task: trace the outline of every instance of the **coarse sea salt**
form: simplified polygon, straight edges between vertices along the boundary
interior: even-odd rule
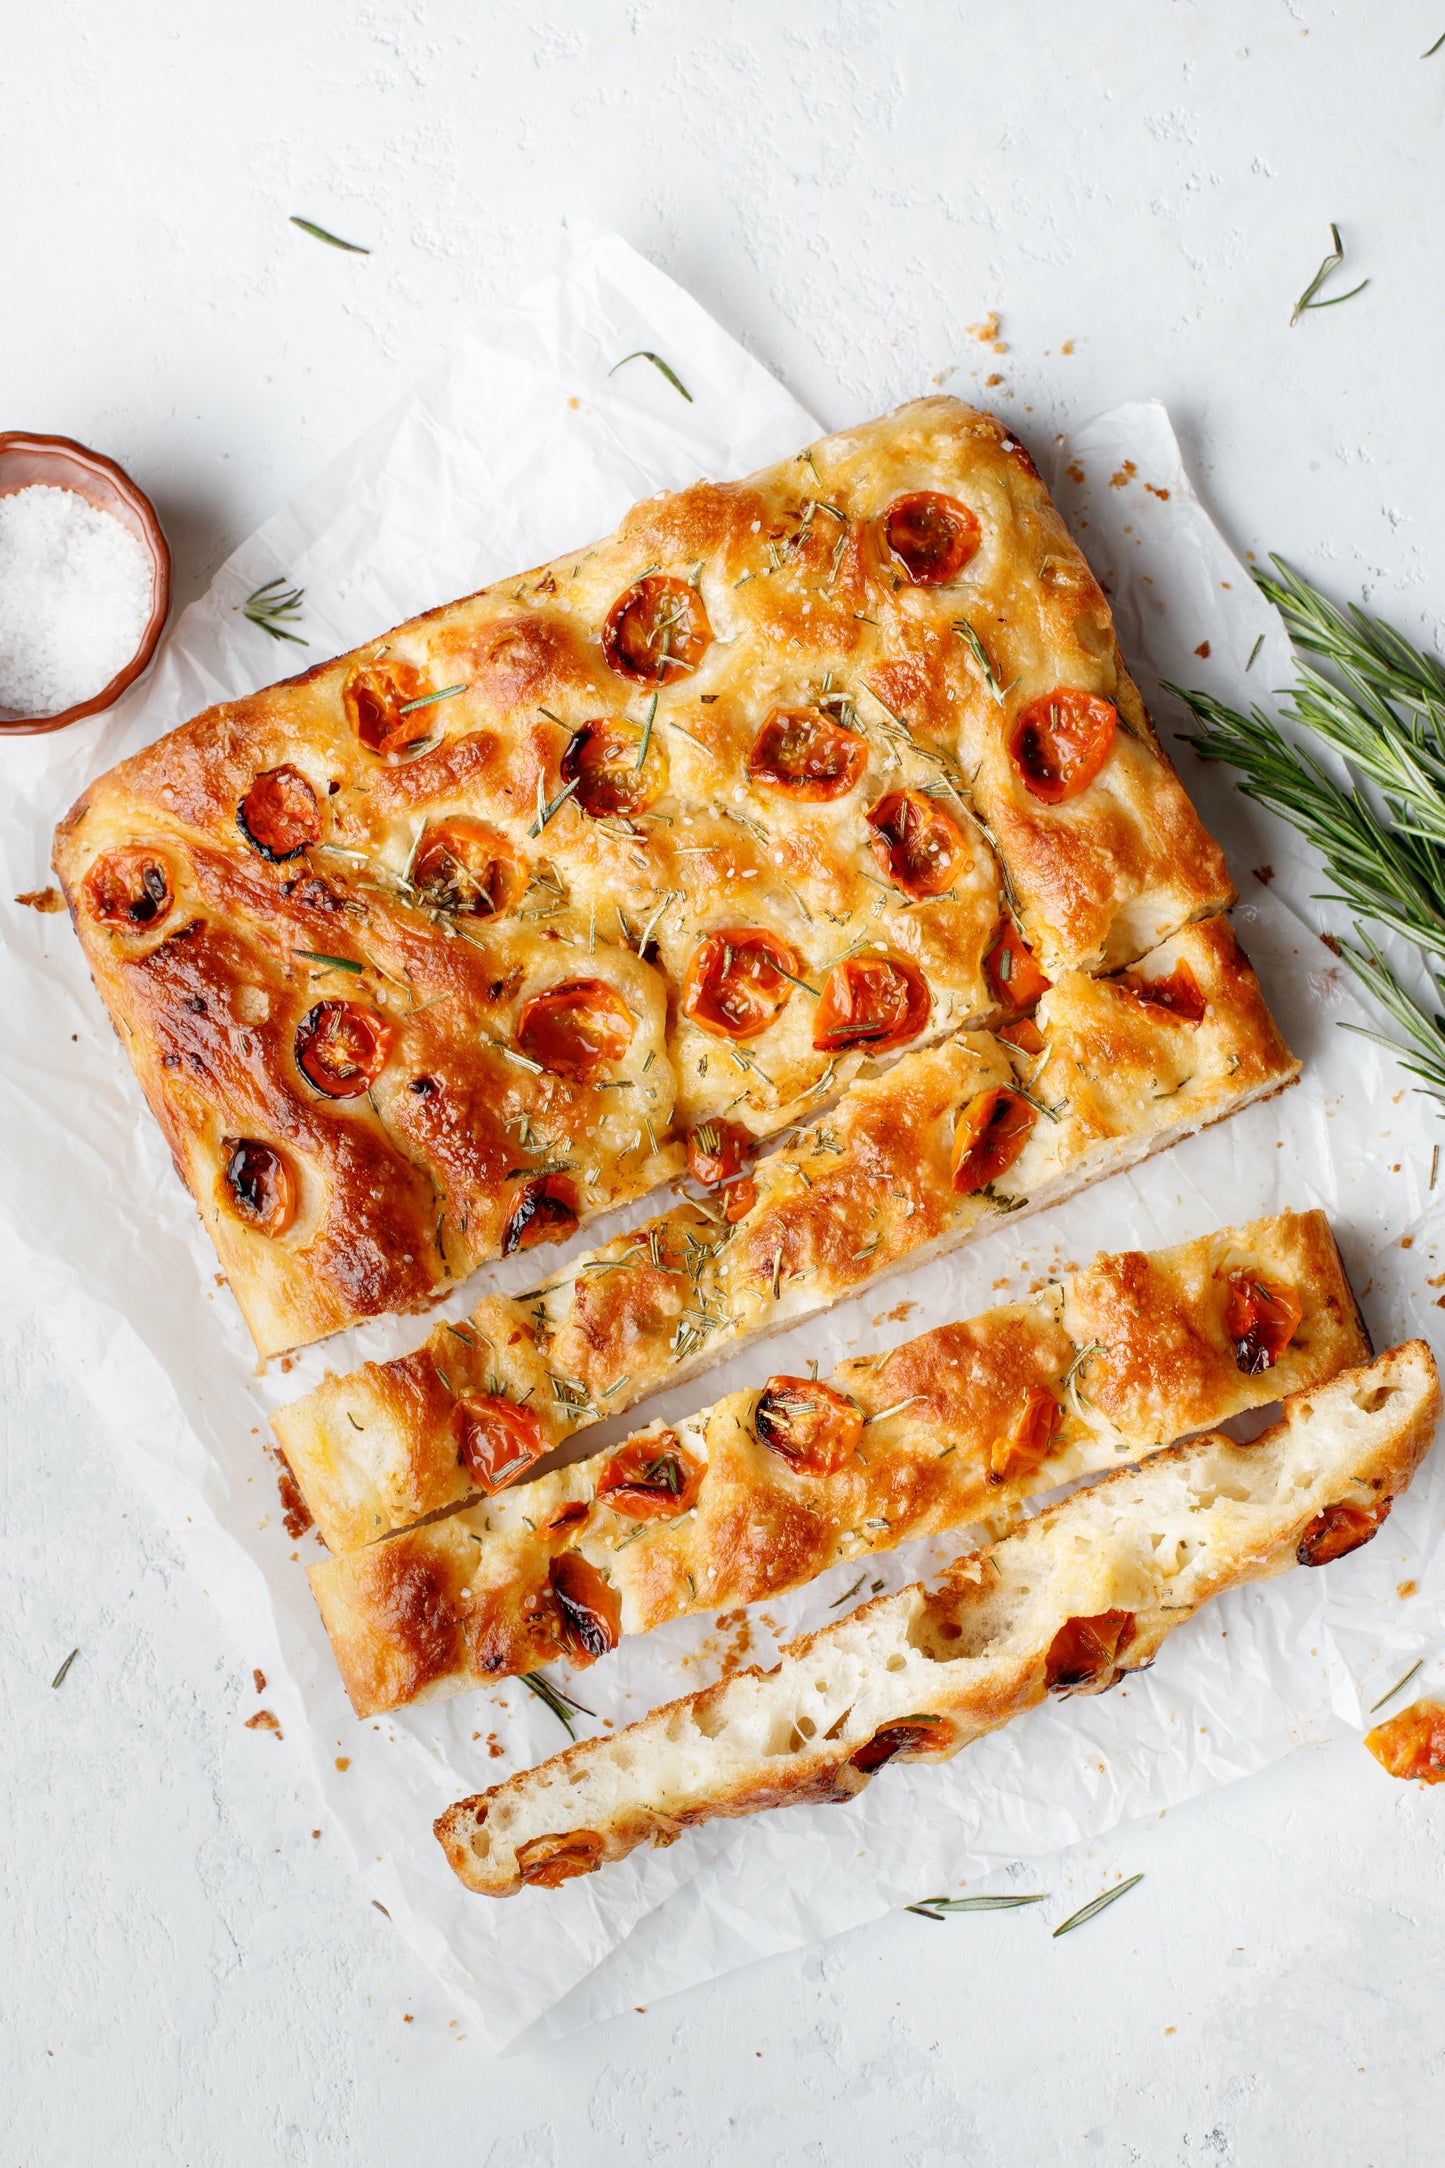
[[[0,707],[20,717],[49,716],[94,697],[130,661],[138,649],[152,606],[155,572],[148,552],[121,521],[98,509],[76,491],[36,483],[0,498]]]

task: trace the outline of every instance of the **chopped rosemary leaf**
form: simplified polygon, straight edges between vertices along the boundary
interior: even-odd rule
[[[307,960],[335,969],[354,974],[361,974],[366,966],[355,960],[299,948],[292,950],[293,954]]]
[[[1017,1909],[1047,1901],[1047,1893],[1011,1894],[982,1894],[969,1898],[929,1897],[905,1908],[931,1918],[950,1913],[965,1913]]]
[[[458,683],[402,704],[396,711],[398,715],[404,715],[462,693],[469,689],[466,683]]]
[[[1052,1940],[1057,1938],[1092,1919],[1138,1885],[1144,1878],[1142,1871],[1127,1879],[1112,1889],[1105,1892],[1081,1908],[1053,1931]]]
[[[637,350],[624,357],[608,371],[609,378],[625,365],[639,358],[648,360],[688,403],[694,403],[692,396],[670,365],[652,350]]]
[[[315,239],[344,252],[366,254],[372,253],[369,247],[349,242],[310,220],[290,213],[289,222]]]
[[[1290,320],[1292,328],[1304,312],[1338,305],[1362,292],[1369,283],[1368,277],[1348,291],[1326,300],[1315,299],[1329,278],[1344,262],[1344,249],[1338,226],[1332,222],[1330,228],[1333,246],[1331,252],[1323,258],[1314,276],[1294,306]]]
[[[1373,1714],[1398,1694],[1413,1680],[1423,1667],[1424,1659],[1420,1659],[1384,1694],[1370,1706],[1369,1714]]]
[[[72,1665],[79,1653],[78,1647],[72,1649],[62,1663],[51,1682],[52,1689],[58,1689],[63,1683]]]

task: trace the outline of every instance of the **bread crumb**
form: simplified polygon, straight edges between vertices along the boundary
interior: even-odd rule
[[[1122,488],[1137,475],[1137,468],[1134,462],[1126,460],[1121,468],[1111,476],[1109,486],[1113,488]]]
[[[967,327],[969,334],[980,343],[992,344],[998,340],[1000,331],[1000,320],[996,311],[991,311],[981,322]]]
[[[63,912],[66,908],[63,895],[52,884],[40,890],[18,893],[14,899],[17,904],[31,908],[43,914],[54,914]]]
[[[1070,462],[1066,470],[1069,480],[1077,486],[1083,484],[1085,478],[1084,471],[1081,464],[1076,460]]]
[[[255,1692],[260,1695],[266,1691],[266,1680],[264,1672],[259,1668],[253,1668],[253,1679]]]
[[[1168,502],[1171,494],[1170,489],[1150,484],[1143,485],[1147,493],[1153,494],[1160,502]]]
[[[1075,350],[1075,344],[1073,338],[1063,342],[1060,349],[1060,353],[1067,356],[1073,354]]]
[[[1417,1582],[1413,1578],[1402,1581],[1397,1584],[1396,1591],[1397,1597],[1401,1600],[1407,1600],[1415,1595],[1417,1591]]]
[[[1195,648],[1194,653],[1199,659],[1208,659],[1211,652],[1210,640],[1205,639]]]
[[[334,1765],[337,1770],[343,1773],[347,1771],[351,1765],[350,1757],[344,1756],[336,1756]]]
[[[997,372],[992,372],[985,379],[986,387],[993,388],[1004,382],[1004,374]]]
[[[245,1721],[245,1728],[253,1730],[269,1732],[279,1739],[283,1736],[279,1721],[271,1711],[263,1708]]]
[[[1274,879],[1274,869],[1270,863],[1263,866],[1253,869],[1253,876],[1258,883],[1266,886]]]

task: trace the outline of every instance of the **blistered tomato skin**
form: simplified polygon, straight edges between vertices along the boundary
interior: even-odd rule
[[[754,1429],[760,1444],[781,1457],[798,1472],[822,1476],[839,1473],[862,1442],[863,1416],[855,1405],[820,1380],[779,1375],[769,1378],[755,1408]]]
[[[954,1189],[963,1195],[981,1191],[1012,1166],[1024,1148],[1036,1119],[1034,1109],[1018,1093],[1001,1086],[978,1095],[965,1107],[956,1125],[952,1153],[952,1180]]]
[[[646,811],[667,787],[668,769],[661,733],[647,731],[629,722],[603,718],[589,722],[572,738],[559,764],[562,782],[576,784],[572,800],[589,819],[628,818]]]
[[[488,1496],[521,1474],[545,1453],[546,1443],[540,1422],[530,1410],[498,1395],[467,1395],[458,1401],[452,1417],[452,1429],[457,1441],[459,1462]]]
[[[1390,1776],[1404,1780],[1416,1780],[1429,1784],[1445,1782],[1445,1704],[1424,1698],[1367,1732],[1363,1743]]]
[[[1117,725],[1117,712],[1110,702],[1084,692],[1059,689],[1029,703],[1018,716],[1010,742],[1010,755],[1025,789],[1040,802],[1056,806],[1078,796],[1095,781],[1110,754]]]
[[[248,842],[267,861],[280,864],[294,858],[321,839],[321,811],[311,782],[292,765],[284,764],[258,774],[237,809],[237,824]]]
[[[1031,950],[1011,917],[1004,916],[985,958],[985,972],[993,998],[1001,1005],[1023,1009],[1032,1008],[1052,984],[1040,969]]]
[[[473,820],[460,816],[430,825],[423,833],[410,867],[409,883],[425,907],[452,916],[492,917],[508,910],[519,900],[527,879],[525,864],[511,843]]]
[[[798,802],[827,802],[844,796],[858,784],[866,770],[869,752],[864,740],[816,708],[778,708],[768,717],[752,747],[748,765],[751,780]]]
[[[980,523],[972,511],[956,499],[940,492],[923,490],[896,498],[883,515],[881,529],[886,561],[901,571],[911,583],[929,586],[944,585],[957,577],[977,552],[982,538]]]
[[[549,1581],[559,1610],[561,1647],[570,1661],[579,1668],[589,1665],[616,1646],[620,1637],[620,1599],[596,1566],[575,1551],[565,1551],[550,1562]]]
[[[101,924],[133,931],[143,931],[167,917],[173,905],[174,896],[168,868],[160,857],[143,849],[124,849],[108,853],[97,860],[86,877],[84,888],[89,908]]]
[[[894,886],[914,900],[923,900],[947,893],[967,847],[960,827],[948,812],[921,792],[902,790],[887,794],[867,814],[873,852],[882,871]]]
[[[991,1447],[988,1480],[991,1484],[1001,1484],[1034,1472],[1047,1458],[1062,1420],[1062,1408],[1048,1388],[1036,1387],[1029,1393],[1009,1431]]]
[[[611,1458],[598,1481],[595,1501],[631,1520],[673,1519],[690,1510],[696,1502],[704,1471],[701,1463],[683,1447],[674,1432],[668,1431],[657,1437],[630,1441]]]
[[[1208,1008],[1207,1000],[1187,962],[1181,961],[1169,975],[1148,980],[1127,974],[1114,982],[1120,991],[1141,1004],[1158,1010],[1185,1024],[1196,1026],[1203,1020]]]
[[[221,1143],[224,1182],[232,1208],[241,1220],[258,1232],[273,1238],[283,1235],[294,1221],[298,1198],[298,1184],[290,1161],[277,1149],[259,1140],[227,1137]]]
[[[1370,1507],[1343,1502],[1329,1506],[1313,1519],[1303,1532],[1296,1551],[1297,1561],[1306,1568],[1322,1566],[1345,1556],[1370,1542],[1390,1512],[1393,1500],[1386,1498]]]
[[[1234,1347],[1236,1366],[1247,1375],[1260,1375],[1276,1365],[1288,1347],[1303,1317],[1303,1307],[1295,1288],[1265,1281],[1250,1274],[1235,1274],[1230,1281],[1225,1316],[1225,1330]]]
[[[658,689],[695,670],[711,644],[712,632],[700,594],[684,579],[656,574],[643,577],[616,599],[603,626],[602,640],[604,659],[614,672],[636,683]]]
[[[1136,1624],[1133,1613],[1115,1609],[1094,1616],[1070,1618],[1054,1637],[1045,1661],[1046,1691],[1061,1696],[1103,1692],[1116,1683],[1120,1674],[1119,1660],[1135,1639]]]
[[[755,1141],[747,1131],[720,1118],[711,1118],[690,1131],[687,1142],[687,1161],[689,1174],[704,1187],[715,1188],[735,1180],[749,1166],[755,1147]]]
[[[863,1774],[871,1774],[901,1753],[945,1750],[953,1744],[953,1727],[944,1720],[920,1718],[902,1720],[882,1728],[849,1758],[849,1766]]]
[[[552,1889],[573,1878],[596,1871],[602,1861],[605,1840],[599,1833],[583,1829],[559,1834],[541,1835],[519,1846],[516,1855],[517,1870],[521,1880],[529,1887]]]
[[[394,755],[430,735],[433,727],[430,707],[413,705],[425,700],[426,690],[418,670],[396,659],[378,660],[354,672],[343,690],[343,701],[348,718],[361,746],[380,757]]]
[[[372,1012],[344,999],[317,1002],[299,1024],[295,1042],[295,1058],[302,1073],[317,1091],[330,1098],[359,1097],[373,1085],[385,1065],[392,1038],[391,1027]]]
[[[518,1184],[519,1194],[507,1221],[502,1240],[502,1254],[507,1255],[551,1241],[564,1240],[574,1232],[580,1221],[573,1186],[561,1175],[549,1175],[529,1179]]]
[[[519,1015],[516,1037],[519,1050],[549,1072],[587,1083],[626,1055],[635,1030],[635,1020],[614,988],[604,980],[582,979],[557,985],[529,999]]]
[[[802,978],[802,960],[794,948],[778,936],[755,929],[734,929],[711,934],[699,945],[688,966],[682,1005],[685,1016],[712,1034],[743,1041],[759,1036],[779,1017],[793,993],[793,981]]]
[[[907,1043],[926,1027],[931,1014],[931,999],[925,979],[914,965],[893,957],[864,957],[844,959],[829,971],[814,1015],[812,1043],[816,1051],[839,1052],[858,1045],[881,1052]]]

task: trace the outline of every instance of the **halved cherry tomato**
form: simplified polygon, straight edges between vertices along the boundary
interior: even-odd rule
[[[519,1194],[507,1221],[502,1238],[502,1254],[507,1255],[551,1241],[564,1240],[577,1229],[579,1218],[573,1185],[560,1175],[548,1175],[529,1179],[519,1185]]]
[[[345,711],[362,747],[383,757],[401,751],[430,734],[433,724],[431,705],[424,703],[427,689],[418,670],[396,658],[375,661],[354,672],[343,689]]]
[[[277,1149],[257,1139],[226,1137],[221,1142],[224,1178],[230,1201],[239,1218],[261,1233],[274,1238],[287,1231],[295,1216],[299,1188],[291,1162]]]
[[[1053,983],[1044,975],[1013,919],[1005,914],[983,962],[990,988],[996,1001],[1017,1008],[1031,1008]]]
[[[582,1829],[560,1834],[545,1834],[527,1841],[516,1850],[516,1862],[519,1876],[528,1887],[556,1888],[569,1879],[596,1871],[601,1863],[605,1840],[598,1832]]]
[[[718,1118],[710,1118],[689,1132],[687,1143],[687,1169],[695,1180],[709,1188],[715,1188],[738,1177],[750,1162],[755,1148],[755,1140],[746,1130]]]
[[[570,1661],[579,1668],[589,1665],[616,1646],[620,1636],[621,1605],[619,1596],[595,1565],[575,1551],[565,1551],[549,1563],[549,1581],[560,1612],[562,1646]]]
[[[257,774],[237,809],[237,823],[247,840],[266,860],[279,863],[293,858],[318,841],[321,831],[320,808],[310,781],[291,764],[284,764]]]
[[[712,640],[712,631],[700,594],[683,578],[654,574],[643,577],[614,601],[603,627],[602,644],[605,661],[617,674],[648,686],[661,687],[696,669]]]
[[[751,779],[798,802],[823,802],[840,798],[857,785],[868,764],[867,742],[815,707],[774,708],[758,733],[749,756],[748,771]]]
[[[882,870],[901,891],[917,900],[939,895],[948,890],[966,846],[959,824],[942,807],[921,792],[902,790],[885,795],[865,816],[872,831],[872,848]]]
[[[923,1750],[941,1751],[953,1744],[954,1728],[944,1720],[921,1718],[908,1719],[883,1727],[849,1758],[849,1766],[865,1774],[871,1773],[901,1753]]]
[[[979,549],[982,537],[981,525],[973,512],[959,501],[938,491],[911,492],[894,500],[883,515],[882,532],[887,550],[912,583],[933,586],[945,584],[957,577]]]
[[[1043,1035],[1035,1021],[1028,1017],[1022,1017],[1000,1027],[996,1036],[1025,1053],[1035,1056],[1043,1052],[1045,1043]]]
[[[915,966],[895,958],[866,956],[845,959],[829,971],[815,1012],[812,1042],[815,1050],[834,1052],[862,1044],[877,1052],[901,1045],[914,1038],[928,1024],[932,1001],[923,975]]]
[[[466,1395],[458,1400],[451,1419],[460,1461],[483,1492],[489,1496],[537,1461],[546,1450],[546,1441],[539,1418],[529,1409],[498,1395]]]
[[[1117,724],[1117,711],[1108,701],[1082,691],[1058,689],[1029,703],[1018,716],[1010,742],[1010,754],[1027,791],[1042,802],[1055,805],[1080,795],[1099,775],[1111,749]]]
[[[86,877],[85,892],[90,908],[98,920],[105,924],[139,930],[155,924],[170,912],[174,898],[169,872],[164,860],[143,848],[115,850],[97,860]]]
[[[776,1020],[792,995],[792,980],[802,976],[802,960],[790,944],[777,936],[757,929],[734,929],[708,935],[694,953],[688,967],[682,1005],[685,1016],[709,1032],[743,1041],[759,1036]]]
[[[1179,1021],[1192,1025],[1200,1024],[1206,1013],[1208,1002],[1187,961],[1181,960],[1169,975],[1150,979],[1127,975],[1114,982],[1121,991],[1143,1005],[1164,1010]]]
[[[1047,1457],[1062,1420],[1063,1411],[1055,1397],[1046,1387],[1031,1388],[1010,1430],[995,1441],[991,1449],[988,1480],[991,1484],[1000,1484],[1033,1472]]]
[[[612,985],[599,979],[579,979],[552,987],[528,999],[519,1016],[516,1035],[519,1051],[553,1073],[588,1082],[606,1066],[624,1058],[635,1032],[635,1020]]]
[[[1298,1563],[1310,1567],[1321,1566],[1347,1555],[1370,1541],[1391,1511],[1393,1498],[1386,1498],[1370,1508],[1343,1501],[1327,1507],[1310,1522],[1301,1536],[1296,1553]]]
[[[372,1012],[346,1000],[329,1000],[316,1003],[297,1027],[294,1056],[301,1071],[319,1092],[334,1099],[360,1096],[372,1086],[384,1066],[392,1042],[392,1026]]]
[[[1419,1780],[1431,1784],[1445,1781],[1445,1706],[1434,1700],[1422,1699],[1366,1733],[1363,1743],[1392,1777]]]
[[[864,1418],[858,1408],[829,1386],[818,1380],[779,1375],[769,1378],[755,1408],[754,1427],[760,1443],[778,1454],[799,1472],[823,1476],[839,1472],[860,1444]]]
[[[747,1216],[757,1203],[758,1193],[756,1181],[750,1177],[725,1186],[722,1195],[724,1220],[729,1224],[735,1224]]]
[[[429,908],[449,914],[488,917],[509,909],[521,895],[527,876],[524,860],[512,844],[475,821],[459,816],[431,825],[424,831],[411,864],[409,883]]]
[[[1008,1170],[1021,1153],[1036,1119],[1034,1110],[1020,1095],[1004,1086],[979,1093],[963,1110],[956,1125],[952,1153],[952,1183],[961,1194],[977,1193]]]
[[[660,733],[648,732],[627,721],[603,718],[586,723],[570,742],[561,759],[560,772],[563,782],[577,782],[572,800],[588,818],[635,815],[647,809],[666,788],[669,769]]]
[[[671,1430],[657,1437],[630,1441],[612,1457],[597,1483],[596,1502],[634,1520],[673,1518],[687,1512],[695,1503],[705,1469],[683,1446]]]
[[[1236,1364],[1246,1375],[1260,1375],[1278,1363],[1303,1318],[1302,1304],[1295,1288],[1263,1281],[1245,1272],[1231,1276],[1224,1326],[1234,1347]]]
[[[1125,1610],[1111,1609],[1095,1616],[1070,1618],[1056,1634],[1047,1653],[1045,1675],[1046,1690],[1057,1695],[1103,1692],[1115,1683],[1119,1674],[1118,1661],[1136,1637],[1135,1614]]]

